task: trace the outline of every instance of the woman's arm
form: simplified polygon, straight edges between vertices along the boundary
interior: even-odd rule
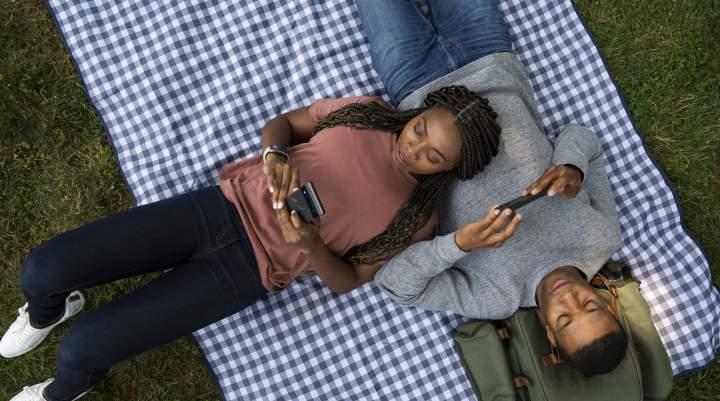
[[[262,129],[262,136],[261,145],[263,149],[271,145],[289,146],[309,141],[316,124],[316,120],[311,117],[310,108],[306,106],[277,116],[267,122]],[[282,168],[282,165],[288,162],[287,158],[280,154],[274,153],[269,153],[264,161],[263,171],[266,177],[269,191],[272,195],[272,199],[274,207],[284,200],[284,196],[281,197],[274,189],[282,183],[283,177],[279,172]]]
[[[268,121],[262,129],[262,136],[261,145],[263,149],[271,145],[291,146],[309,141],[318,122],[334,111],[353,103],[362,103],[375,102],[387,108],[392,110],[392,106],[387,103],[379,96],[352,96],[338,99],[317,99],[312,105],[304,107],[281,114]]]
[[[289,213],[285,206],[281,205],[275,208],[279,225],[284,238],[289,245],[298,247],[305,256],[326,285],[335,292],[343,293],[353,289],[372,279],[375,273],[381,267],[382,263],[378,263],[371,265],[352,265],[345,262],[329,250],[319,235],[319,221],[317,220],[308,223],[304,222],[296,212]],[[298,171],[294,167],[284,164],[280,170],[278,175],[291,178],[283,181],[277,192],[281,195],[283,202],[286,195],[296,188],[298,181]]]
[[[310,107],[307,106],[281,114],[280,114],[267,122],[262,129],[262,136],[261,145],[263,149],[271,145],[276,145],[289,146],[308,142],[317,123],[311,117],[309,111]]]
[[[318,222],[306,223],[294,212],[290,214],[285,208],[277,210],[277,217],[284,237],[288,244],[299,248],[307,258],[309,263],[328,287],[335,292],[342,293],[349,291],[372,279],[382,265],[381,261],[371,265],[354,265],[346,263],[331,251],[324,243],[318,234],[319,226]]]
[[[306,256],[310,265],[314,267],[315,271],[329,288],[334,291],[340,293],[346,292],[358,287],[364,283],[371,280],[382,265],[380,261],[372,265],[354,265],[346,263],[336,255],[320,240],[316,245]]]

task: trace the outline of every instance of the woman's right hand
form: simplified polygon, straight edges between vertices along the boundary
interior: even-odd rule
[[[277,165],[287,165],[287,160],[284,156],[277,154],[269,153],[264,161],[263,170],[267,180],[268,190],[272,195],[275,191],[275,189],[279,187],[281,181],[276,180]],[[280,179],[283,177],[279,177]]]
[[[298,169],[284,162],[277,162],[270,165],[266,165],[269,172],[266,176],[268,177],[268,181],[272,180],[273,191],[271,193],[272,206],[274,210],[278,210],[284,208],[287,195],[297,189],[299,180],[299,173]]]
[[[466,252],[470,252],[478,248],[499,247],[503,244],[506,239],[513,235],[522,218],[523,217],[517,212],[513,218],[511,209],[500,211],[495,205],[481,220],[467,224],[458,229],[455,234],[455,242],[460,249]]]

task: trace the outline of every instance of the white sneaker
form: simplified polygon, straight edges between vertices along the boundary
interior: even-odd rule
[[[42,396],[44,389],[54,380],[51,378],[44,382],[28,387],[24,387],[22,392],[21,392],[11,399],[10,401],[48,401]]]
[[[74,291],[66,298],[65,311],[64,316],[57,322],[47,327],[40,329],[32,327],[29,320],[29,316],[27,311],[28,305],[27,303],[18,309],[19,316],[9,328],[3,337],[0,341],[0,355],[6,358],[16,357],[26,353],[37,347],[47,336],[53,328],[64,322],[81,311],[85,303],[85,299],[83,295],[80,291]]]
[[[44,382],[28,387],[24,387],[23,391],[18,394],[9,401],[48,401],[43,397],[43,393],[45,389],[54,379],[51,378]],[[89,392],[89,390],[72,399],[73,401],[77,400]]]

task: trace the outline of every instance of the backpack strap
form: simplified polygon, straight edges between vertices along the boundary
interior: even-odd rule
[[[511,333],[509,327],[505,326],[506,327],[500,327],[496,328],[497,333],[500,339],[502,340],[506,340],[510,339],[511,335]]]
[[[607,289],[611,295],[611,309],[614,315],[618,315],[620,305],[618,298],[619,298],[617,288],[606,277],[599,273],[592,278],[590,283],[594,286]]]
[[[516,389],[525,388],[529,387],[530,384],[528,378],[522,375],[518,375],[518,376],[513,377],[513,385]]]
[[[551,353],[544,356],[542,358],[543,365],[547,367],[551,367],[557,365],[558,365],[564,362],[554,350],[554,347],[550,347],[553,348]]]

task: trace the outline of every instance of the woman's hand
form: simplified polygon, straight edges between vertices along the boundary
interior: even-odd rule
[[[280,182],[276,182],[276,173],[277,167],[287,163],[287,159],[283,155],[271,153],[267,155],[265,161],[264,159],[263,171],[266,177],[268,186],[268,190],[272,195],[275,191]]]
[[[496,205],[487,213],[482,220],[467,224],[458,229],[455,234],[455,241],[459,248],[466,252],[469,252],[477,248],[500,247],[506,239],[512,236],[521,220],[522,216],[516,212],[513,218],[511,209],[499,210]]]
[[[271,194],[272,206],[274,210],[279,210],[284,208],[287,195],[298,187],[299,175],[298,169],[289,165],[285,162],[271,162],[272,164],[266,168],[271,172],[266,174],[266,178],[272,176],[268,181],[272,180],[272,189]]]
[[[284,238],[288,244],[299,247],[302,252],[306,255],[313,251],[320,241],[319,233],[319,221],[315,220],[309,223],[305,223],[298,214],[294,211],[290,213],[285,206],[285,202],[287,194],[297,189],[299,174],[297,168],[291,166],[286,163],[279,163],[275,165],[273,178],[277,184],[273,193],[273,207],[276,211],[277,218],[281,228]]]
[[[319,221],[315,220],[309,223],[304,222],[300,216],[294,211],[290,214],[286,208],[282,208],[277,211],[277,217],[284,237],[287,243],[297,247],[306,255],[312,253],[322,242],[319,235]]]
[[[523,196],[534,195],[549,187],[547,195],[551,197],[558,193],[562,193],[566,198],[571,199],[575,197],[581,189],[582,181],[582,172],[577,167],[570,165],[553,165],[545,171],[545,173],[527,188],[522,194]]]

